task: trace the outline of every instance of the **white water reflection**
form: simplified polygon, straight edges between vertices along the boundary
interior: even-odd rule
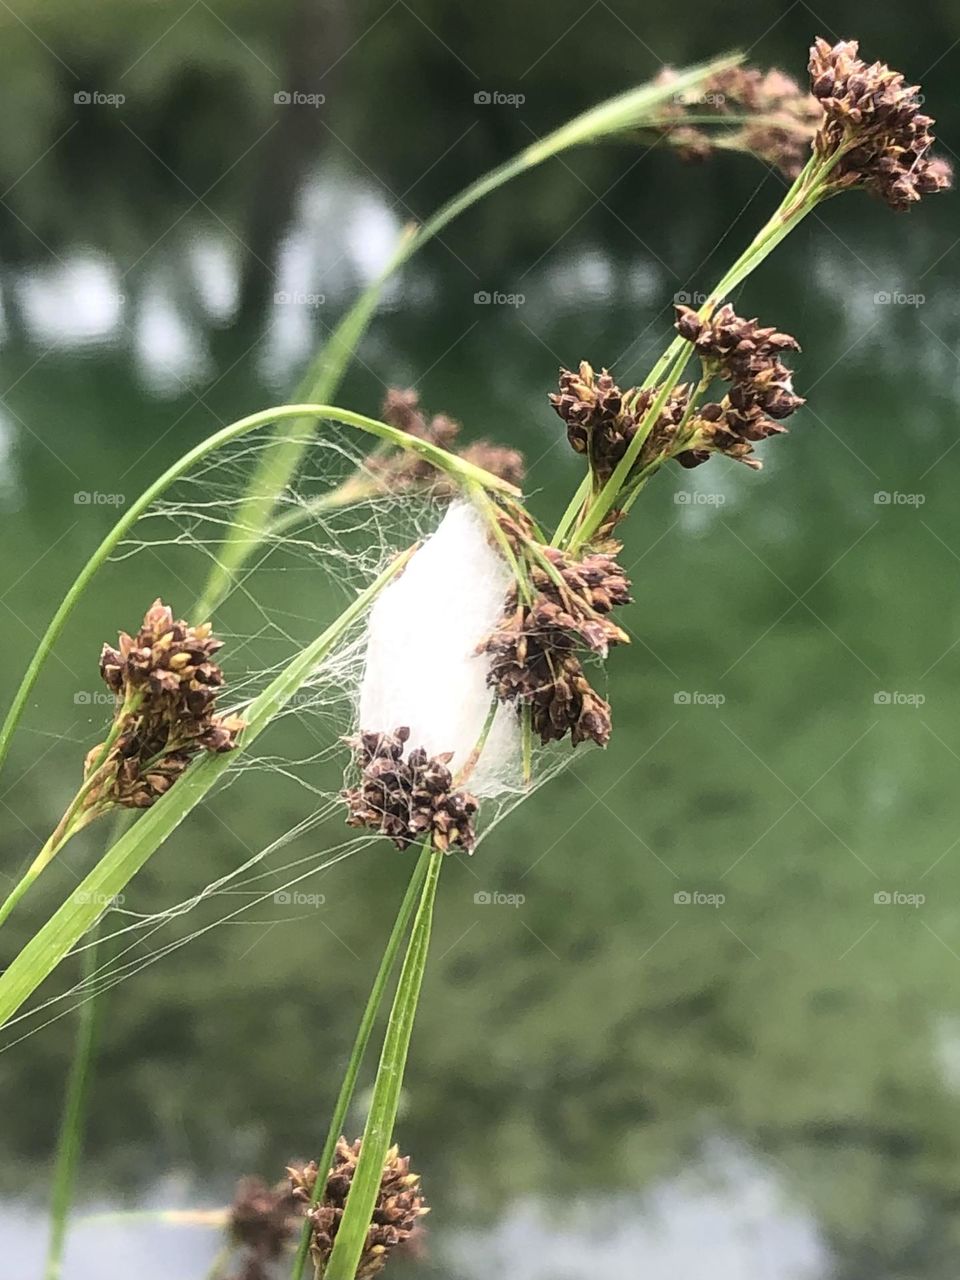
[[[430,1218],[427,1261],[451,1280],[578,1280],[587,1275],[622,1277],[641,1275],[647,1280],[803,1280],[824,1280],[830,1272],[829,1255],[812,1218],[793,1207],[770,1168],[729,1141],[714,1142],[699,1165],[636,1196],[588,1197],[551,1204],[533,1197],[517,1204],[492,1227],[453,1229]],[[87,1206],[76,1220],[69,1239],[64,1272],[72,1280],[113,1280],[133,1274],[140,1280],[200,1280],[221,1243],[218,1232],[207,1227],[171,1225],[129,1218],[96,1219],[117,1206]],[[0,1205],[0,1236],[11,1277],[40,1274],[46,1231],[46,1218],[34,1203]],[[135,1207],[141,1212],[166,1207],[196,1207],[180,1180],[168,1181]],[[397,1272],[415,1276],[419,1268],[414,1264]]]
[[[198,384],[209,377],[211,364],[206,348],[202,330],[184,314],[167,285],[158,280],[144,292],[138,303],[133,328],[133,345],[141,378],[154,394],[176,397],[193,384]]]
[[[495,1276],[510,1280],[580,1280],[582,1276],[642,1277],[649,1280],[826,1280],[830,1259],[812,1218],[791,1207],[777,1180],[763,1164],[727,1143],[718,1144],[700,1167],[663,1183],[640,1196],[588,1197],[550,1207],[532,1199],[519,1204],[491,1231],[458,1232],[452,1251],[457,1275],[474,1280]]]
[[[0,410],[0,509],[7,511],[15,510],[23,503],[23,485],[17,469],[13,444],[17,428]]]
[[[66,259],[52,264],[42,263],[20,277],[15,284],[18,303],[30,336],[42,346],[68,349],[104,341],[115,335],[121,323],[126,298],[119,268],[107,255],[79,249]]]
[[[221,235],[206,233],[197,237],[190,245],[188,258],[191,277],[207,317],[216,325],[226,325],[234,318],[239,301],[240,291],[240,250],[236,241]]]

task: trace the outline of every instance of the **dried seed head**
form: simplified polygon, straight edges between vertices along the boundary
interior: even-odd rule
[[[721,452],[757,470],[761,464],[753,455],[752,442],[786,431],[777,423],[789,416],[805,402],[793,391],[791,372],[779,358],[784,351],[799,351],[799,343],[790,335],[737,316],[729,304],[721,307],[709,321],[687,306],[677,306],[677,332],[692,344],[701,360],[705,377],[730,383],[730,389],[720,402],[703,405],[687,425],[682,448],[675,456],[684,467],[695,467],[708,459],[711,452]]]
[[[409,1157],[399,1155],[398,1148],[394,1146],[387,1155],[375,1208],[356,1275],[356,1280],[369,1280],[380,1273],[394,1250],[410,1240],[423,1216],[429,1211],[423,1199],[419,1175],[411,1172]],[[361,1140],[348,1144],[342,1136],[338,1141],[324,1189],[309,1215],[312,1229],[311,1247],[313,1260],[320,1275],[331,1255],[359,1158]],[[309,1205],[317,1178],[317,1165],[312,1162],[302,1169],[288,1168],[293,1197]]]
[[[283,1254],[287,1245],[295,1239],[304,1215],[304,1206],[287,1179],[271,1189],[261,1178],[250,1177],[240,1180],[229,1214],[228,1228],[232,1241],[244,1251],[241,1275],[244,1280],[267,1280],[274,1274],[273,1265]]]
[[[420,408],[419,393],[413,389],[390,388],[380,409],[383,420],[410,435],[435,445],[462,458],[519,487],[524,479],[525,465],[522,453],[481,440],[458,451],[453,450],[460,433],[460,424],[445,414],[436,414],[428,420]],[[373,455],[365,464],[367,471],[375,476],[381,488],[389,492],[427,490],[436,498],[451,498],[460,491],[452,479],[425,459],[406,451],[397,451],[383,456]]]
[[[568,440],[575,451],[586,455],[592,470],[601,482],[606,482],[622,459],[635,435],[639,424],[657,396],[658,388],[621,390],[605,368],[598,376],[586,361],[580,363],[577,373],[561,368],[558,392],[548,396],[552,407],[566,424]],[[672,392],[648,436],[664,441],[682,418],[686,407],[689,388],[679,385]],[[642,455],[637,464],[642,465],[646,458]]]
[[[627,642],[628,636],[608,616],[613,609],[629,601],[629,581],[612,554],[597,551],[576,562],[554,547],[539,548],[550,569],[533,559],[530,568],[533,602],[522,601],[515,586],[507,595],[501,622],[481,648],[491,658],[488,681],[500,701],[530,708],[533,729],[544,743],[570,736],[574,747],[588,738],[605,747],[611,731],[610,707],[590,685],[576,651],[585,650],[605,658],[611,645]]]
[[[419,407],[420,399],[419,394],[414,388],[404,388],[392,387],[387,390],[381,409],[381,416],[384,421],[400,430],[420,438],[427,438],[427,428],[424,416]]]
[[[906,84],[904,76],[878,61],[868,65],[860,58],[858,41],[842,41],[833,46],[819,36],[810,50],[809,68],[812,90],[824,113],[814,144],[815,152],[822,157],[839,156],[830,174],[830,188],[863,187],[897,210],[905,210],[925,195],[948,188],[953,178],[947,161],[929,154],[936,139],[929,130],[935,121],[923,113],[920,86]]]
[[[422,748],[407,749],[410,730],[401,726],[392,733],[363,732],[348,739],[361,774],[359,785],[342,791],[349,810],[348,825],[367,828],[388,836],[400,850],[429,836],[436,851],[447,852],[456,847],[471,852],[475,843],[475,820],[479,804],[469,792],[456,789],[448,765],[453,753],[445,753],[431,759]]]
[[[582,361],[576,373],[561,368],[559,379],[559,393],[549,395],[550,403],[566,425],[569,443],[576,452],[587,455],[592,468],[600,475],[609,475],[625,450],[636,427],[636,420],[624,406],[624,395],[605,368],[597,376],[588,362]]]
[[[485,440],[479,440],[459,452],[460,457],[517,487],[521,488],[525,477],[525,460],[523,454],[516,450],[492,444]]]
[[[89,751],[84,770],[88,781],[95,766],[96,780],[85,797],[88,808],[106,809],[113,806],[147,808],[174,783],[199,751],[218,753],[235,749],[244,721],[235,715],[215,715],[215,701],[223,686],[223,672],[211,658],[223,645],[212,634],[209,622],[195,627],[173,617],[172,610],[157,599],[147,612],[136,637],[121,632],[117,648],[104,644],[100,660],[101,676],[118,701],[113,728],[120,731],[106,758],[97,765],[104,743]]]
[[[693,94],[684,95],[667,110],[666,115],[677,124],[664,131],[665,140],[675,147],[684,159],[701,160],[717,149],[746,151],[756,155],[791,179],[799,173],[809,153],[809,147],[821,117],[821,110],[815,97],[801,89],[793,79],[775,68],[765,72],[749,67],[732,67],[714,74]],[[692,114],[715,118],[716,123],[710,131],[701,126],[683,123]],[[669,83],[677,74],[667,67],[658,78],[659,83]],[[718,133],[716,126],[723,126],[727,127]]]
[[[702,320],[697,313],[687,306],[677,305],[675,326],[682,337],[692,342],[702,361],[719,377],[729,382],[753,376],[768,368],[783,368],[778,363],[781,352],[801,350],[793,336],[779,332],[773,327],[761,327],[756,318],[748,320],[737,316],[729,303],[719,309],[709,321]]]

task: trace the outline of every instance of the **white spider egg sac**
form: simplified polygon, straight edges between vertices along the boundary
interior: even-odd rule
[[[498,623],[512,578],[507,564],[490,541],[487,525],[468,502],[453,502],[434,534],[418,549],[399,578],[382,591],[371,610],[359,704],[358,729],[367,732],[391,732],[404,725],[411,730],[406,750],[422,746],[430,756],[452,751],[451,771],[455,774],[469,758],[483,730],[494,695],[487,685],[490,659],[476,650]],[[514,708],[500,706],[479,760],[464,786],[478,796],[490,796],[519,786],[519,724]]]

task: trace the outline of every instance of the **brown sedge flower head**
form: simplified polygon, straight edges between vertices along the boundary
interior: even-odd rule
[[[394,1146],[387,1154],[376,1203],[355,1280],[370,1280],[382,1271],[393,1251],[410,1240],[423,1216],[429,1212],[423,1197],[419,1175],[410,1171],[410,1160]],[[342,1136],[337,1142],[332,1165],[316,1205],[309,1211],[312,1258],[320,1275],[330,1258],[360,1154],[361,1140],[348,1144]],[[302,1169],[290,1168],[288,1172],[294,1197],[302,1203],[310,1204],[317,1179],[317,1163],[312,1162]]]
[[[525,473],[524,457],[519,451],[480,440],[461,450],[453,450],[461,430],[460,424],[445,414],[437,414],[428,419],[420,407],[419,393],[414,389],[389,388],[380,413],[384,421],[411,436],[429,442],[470,462],[518,487],[522,485]],[[387,492],[427,490],[435,497],[448,498],[456,496],[458,489],[450,478],[425,459],[405,450],[382,457],[372,456],[365,465]]]
[[[288,1179],[273,1187],[257,1177],[245,1177],[239,1183],[228,1216],[228,1229],[231,1241],[244,1251],[240,1280],[267,1280],[274,1273],[273,1267],[296,1237],[305,1212],[303,1202],[294,1192]]]
[[[801,350],[795,338],[772,327],[761,327],[756,319],[742,319],[727,303],[708,321],[688,306],[676,305],[676,328],[681,337],[689,341],[700,358],[705,380],[718,379],[731,385],[721,401],[704,404],[690,421],[681,450],[675,455],[682,466],[693,467],[707,460],[712,452],[720,452],[757,470],[762,463],[753,456],[753,443],[772,435],[786,432],[779,422],[793,414],[805,401],[793,391],[791,371],[781,362],[782,353]]]
[[[550,404],[566,425],[568,441],[576,452],[586,455],[592,471],[601,483],[605,483],[623,457],[635,435],[639,424],[657,396],[658,388],[632,388],[622,391],[606,368],[597,375],[589,363],[582,361],[576,372],[566,369],[560,371],[558,392],[549,395]],[[673,389],[649,434],[663,443],[682,420],[688,401],[689,387],[681,385]],[[637,464],[642,465],[645,459],[642,455]]]
[[[904,76],[883,63],[866,64],[859,56],[858,41],[842,41],[833,45],[819,36],[810,50],[809,67],[812,91],[824,113],[814,144],[816,154],[825,158],[840,154],[829,178],[829,188],[863,187],[897,210],[905,210],[925,195],[949,188],[953,177],[949,163],[930,154],[935,139],[930,130],[934,120],[921,111],[922,99],[919,86],[906,84]]]
[[[86,798],[87,805],[103,809],[114,806],[148,808],[173,784],[200,751],[219,753],[234,749],[245,722],[235,715],[215,715],[215,701],[224,684],[222,670],[211,658],[222,646],[207,622],[195,627],[174,618],[171,609],[157,599],[148,610],[135,637],[121,632],[117,648],[104,644],[100,660],[101,675],[118,702],[113,728],[119,732],[104,761],[97,764],[105,744],[93,748],[86,758],[85,777],[95,768],[96,781]]]
[[[456,787],[449,766],[452,752],[429,757],[423,748],[406,749],[411,730],[400,726],[392,733],[362,732],[346,740],[353,750],[360,773],[359,784],[341,792],[349,810],[348,825],[370,829],[388,836],[400,850],[429,836],[435,849],[445,853],[456,847],[471,853],[475,843],[475,820],[479,807],[477,800],[469,792]]]
[[[821,115],[817,100],[789,76],[776,69],[764,71],[751,67],[731,67],[715,73],[698,89],[680,96],[667,113],[677,124],[666,132],[666,138],[685,160],[702,160],[719,148],[751,152],[793,180],[802,168]],[[697,125],[683,123],[692,114],[715,117],[719,126],[730,116],[726,131],[719,136]],[[669,83],[677,73],[666,67],[658,77],[658,83]],[[733,118],[747,116],[746,122]]]
[[[530,708],[532,728],[543,744],[570,736],[573,747],[588,739],[606,747],[611,731],[610,705],[594,690],[587,678],[578,651],[605,657],[610,646],[628,641],[628,637],[608,616],[613,609],[629,601],[629,581],[612,553],[595,551],[576,561],[557,548],[539,547],[552,571],[531,560],[529,572],[533,601],[524,600],[515,585],[508,594],[500,624],[480,648],[491,659],[488,681],[500,701]]]

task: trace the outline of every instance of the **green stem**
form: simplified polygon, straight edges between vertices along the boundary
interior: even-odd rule
[[[317,1203],[326,1186],[327,1174],[331,1167],[338,1138],[343,1132],[344,1121],[353,1096],[360,1067],[365,1054],[376,1018],[383,1000],[402,940],[406,933],[426,874],[431,853],[424,847],[413,871],[397,915],[359,1025],[356,1037],[337,1098],[323,1149],[317,1167],[317,1176],[310,1200],[310,1209]],[[309,1253],[311,1234],[310,1224],[306,1223],[303,1228],[292,1272],[292,1280],[301,1280]]]
[[[591,477],[588,473],[583,479],[578,489],[570,501],[552,538],[551,545],[555,547],[561,546],[580,515],[592,491],[593,486]]]
[[[92,993],[81,1006],[76,1041],[70,1069],[61,1125],[52,1187],[49,1240],[43,1280],[59,1280],[62,1272],[62,1260],[78,1159],[82,1144],[84,1114],[98,1025],[99,1001]],[[97,938],[84,954],[83,980],[91,980],[96,970],[99,944]]]
[[[406,1061],[428,953],[435,897],[443,856],[433,852],[429,857],[429,864],[391,1012],[357,1165],[324,1280],[354,1280],[374,1211],[395,1122]]]
[[[595,534],[628,485],[630,475],[646,439],[670,394],[679,382],[691,354],[690,344],[678,335],[672,341],[642,384],[644,388],[660,384],[658,392],[618,465],[595,499],[585,507],[582,518],[566,541],[567,548],[574,552],[582,548]],[[776,211],[718,283],[698,314],[707,318],[722,300],[748,276],[824,197],[825,175],[835,162],[835,156],[826,162],[814,155],[786,195]]]
[[[532,784],[533,772],[533,744],[532,709],[528,702],[521,707],[521,736],[522,758],[522,777],[524,786],[528,787]]]
[[[484,750],[500,706],[498,699],[493,698],[479,736],[467,759],[453,780],[453,786],[461,786],[467,781],[475,769]]]
[[[529,581],[525,567],[517,558],[510,541],[501,525],[499,508],[489,499],[484,491],[478,488],[469,489],[470,497],[486,522],[491,535],[497,543],[504,558],[510,567],[513,578],[519,590],[527,599],[531,599]]]
[[[304,403],[271,408],[244,418],[220,430],[186,453],[145,490],[116,523],[74,580],[41,639],[15,695],[0,732],[0,766],[8,753],[11,738],[42,668],[73,609],[91,580],[150,505],[198,462],[223,447],[255,430],[271,423],[310,416],[311,420],[327,419],[361,430],[395,446],[417,454],[461,482],[472,481],[486,488],[519,496],[514,486],[427,441],[417,439],[389,425],[345,409],[323,404]],[[240,536],[248,531],[240,527]]]
[[[103,812],[92,807],[84,810],[84,801],[92,789],[107,776],[110,752],[123,732],[128,726],[128,717],[136,711],[142,696],[139,692],[128,697],[118,712],[107,737],[95,759],[91,764],[84,781],[54,830],[24,874],[0,905],[0,927],[4,923],[18,903],[50,862],[69,841]]]
[[[64,828],[62,824],[58,824],[58,828],[47,840],[22,876],[0,905],[0,927],[4,923],[39,876],[64,845],[85,826],[94,820],[95,814],[89,810],[81,819],[68,828]]]
[[[114,1211],[84,1215],[74,1220],[74,1228],[101,1228],[107,1226],[122,1226],[151,1223],[176,1227],[189,1227],[221,1231],[229,1224],[232,1207],[226,1206],[221,1208],[196,1210],[186,1209],[173,1209]]]

